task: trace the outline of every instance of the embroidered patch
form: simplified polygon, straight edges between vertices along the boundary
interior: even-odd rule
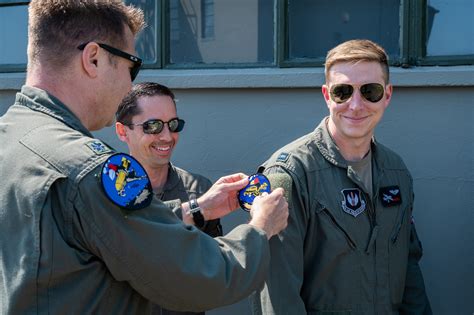
[[[396,205],[401,204],[402,201],[399,186],[386,186],[388,187],[384,187],[380,188],[379,194],[381,198],[382,205],[385,207],[395,206]]]
[[[98,154],[102,154],[110,152],[112,152],[113,151],[109,148],[99,140],[92,140],[88,142],[87,141],[86,146],[90,149],[95,153]]]
[[[248,185],[241,190],[240,190],[238,195],[239,203],[243,210],[250,211],[251,207],[256,196],[258,196],[265,192],[270,193],[271,191],[271,187],[270,183],[268,179],[264,174],[257,173],[250,176]]]
[[[343,201],[341,202],[343,211],[355,217],[362,213],[366,208],[366,203],[362,196],[361,191],[357,188],[351,188],[347,189],[340,190],[343,195]]]
[[[276,160],[278,162],[285,162],[287,161],[289,157],[289,153],[283,152],[281,153],[280,153]]]
[[[146,207],[151,203],[153,196],[151,184],[146,172],[139,162],[129,155],[122,153],[118,153],[109,157],[102,167],[101,176],[100,175],[102,187],[107,197],[115,204],[128,210],[136,210]]]

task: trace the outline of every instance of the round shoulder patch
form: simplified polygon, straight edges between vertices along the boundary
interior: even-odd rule
[[[141,209],[148,206],[151,202],[153,196],[151,184],[147,174],[145,170],[138,161],[128,154],[118,153],[109,157],[103,165],[100,178],[102,187],[107,197],[115,204],[128,210],[134,210]]]
[[[267,177],[261,173],[257,173],[249,176],[249,182],[247,186],[240,190],[238,195],[239,203],[243,210],[250,211],[251,207],[256,196],[258,196],[265,192],[270,193],[271,191],[271,186],[269,181]]]

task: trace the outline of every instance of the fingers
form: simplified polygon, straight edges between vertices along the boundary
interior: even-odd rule
[[[237,191],[245,187],[248,183],[248,178],[245,174],[241,173],[237,174],[235,174],[220,178],[216,183],[215,185],[219,185],[222,190],[227,192],[230,191]]]
[[[224,176],[220,178],[215,182],[218,183],[231,183],[240,181],[244,179],[247,179],[248,182],[248,175],[247,175],[243,173],[236,173],[230,175]]]
[[[284,190],[281,188],[277,188],[269,194],[263,194],[256,197],[253,204],[250,212],[252,217],[251,224],[261,228],[267,233],[267,237],[270,238],[285,228],[286,228],[289,214],[288,209],[288,204],[284,196]]]

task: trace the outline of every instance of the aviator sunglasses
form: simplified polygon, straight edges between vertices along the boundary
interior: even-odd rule
[[[133,66],[130,70],[131,81],[133,82],[136,77],[138,74],[143,62],[142,59],[136,56],[127,53],[123,51],[103,43],[97,43],[97,45],[105,50],[110,53],[116,56],[121,57],[133,62]],[[83,50],[85,47],[89,42],[82,44],[77,47],[79,50]]]
[[[375,103],[381,100],[384,94],[384,86],[378,83],[368,83],[363,85],[359,87],[360,92],[364,99],[370,102]],[[330,88],[330,96],[333,101],[339,104],[345,102],[349,100],[353,94],[354,90],[354,86],[347,84],[336,84]]]
[[[170,131],[171,132],[179,132],[183,130],[185,122],[184,120],[178,118],[174,118],[166,122],[165,122],[159,119],[151,119],[141,124],[127,124],[127,126],[142,126],[144,134],[159,134],[163,129],[165,124],[167,124]]]

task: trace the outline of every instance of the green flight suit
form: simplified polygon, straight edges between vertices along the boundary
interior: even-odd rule
[[[197,198],[204,194],[212,185],[211,181],[207,178],[201,175],[192,173],[175,166],[171,162],[169,164],[167,179],[162,192],[156,195],[161,201],[169,201],[179,199],[184,202],[192,198]],[[206,221],[204,226],[200,229],[207,234],[213,237],[222,236],[222,228],[219,219]],[[204,314],[204,312],[194,313],[196,312],[180,312],[163,309],[157,306],[153,311],[153,315],[179,315]],[[177,214],[181,219],[181,210]]]
[[[17,95],[15,103],[0,120],[0,257],[0,314],[150,314],[153,303],[181,311],[200,311],[234,303],[261,286],[269,264],[269,248],[265,232],[249,225],[241,225],[224,237],[214,239],[191,226],[185,226],[168,207],[154,197],[151,206],[135,211],[123,210],[110,201],[103,192],[98,179],[102,165],[113,151],[105,146],[91,146],[99,143],[68,108],[53,96],[40,89],[24,86]]]
[[[167,180],[163,188],[163,192],[157,195],[158,198],[163,201],[168,201],[178,199],[184,202],[189,200],[192,198],[197,198],[204,194],[212,185],[211,181],[207,178],[201,175],[189,172],[173,165],[170,162]],[[222,236],[222,227],[219,219],[206,221],[204,227],[200,230],[213,237]],[[181,218],[181,214],[180,212],[176,214]]]
[[[373,198],[363,189],[364,185],[352,168],[343,158],[328,132],[325,118],[315,130],[280,149],[265,163],[265,173],[286,172],[291,178],[290,218],[287,228],[270,241],[271,265],[265,287],[251,298],[254,314],[334,314],[430,314],[431,312],[418,262],[422,255],[421,244],[418,240],[412,218],[413,196],[412,178],[400,157],[381,144],[372,141],[372,160]]]

